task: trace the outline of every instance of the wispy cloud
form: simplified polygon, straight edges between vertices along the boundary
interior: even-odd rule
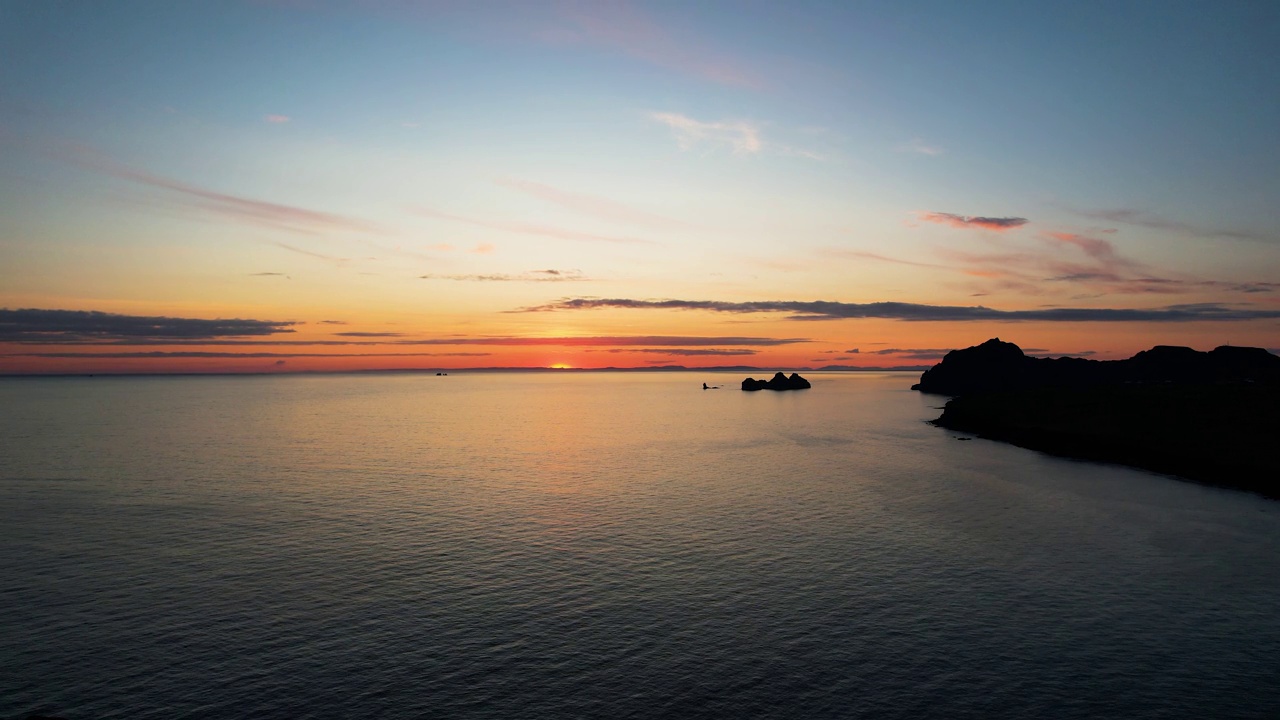
[[[33,309],[0,309],[0,341],[34,343],[74,343],[110,340],[188,340],[271,335],[294,332],[295,322],[246,319],[200,319],[157,316],[137,316],[90,311]]]
[[[250,276],[255,277],[282,277],[286,279],[290,279],[288,275],[284,273],[278,272],[258,272],[254,273],[250,273]]]
[[[268,114],[263,117],[265,122],[273,124],[282,124],[290,122],[292,120],[289,116],[278,114]]]
[[[565,2],[559,6],[566,25],[545,38],[558,44],[575,43],[591,45],[617,52],[656,66],[721,84],[740,87],[758,87],[762,82],[737,59],[711,49],[705,43],[684,33],[677,33],[663,26],[629,3],[617,1],[607,2],[593,0],[588,2]]]
[[[138,184],[167,191],[190,207],[233,220],[295,232],[312,234],[329,232],[381,233],[381,229],[373,223],[337,214],[271,202],[219,192],[158,175],[122,164],[88,148],[80,147],[59,154],[80,167]]]
[[[823,248],[818,251],[819,254],[828,257],[859,260],[869,260],[927,268],[952,270],[953,266],[909,260],[892,257],[877,253],[839,248]]]
[[[494,182],[502,186],[582,214],[618,223],[659,228],[667,228],[681,224],[674,220],[634,208],[628,205],[604,198],[583,193],[573,192],[534,182],[511,178],[500,178]]]
[[[187,351],[138,351],[136,352],[62,352],[18,353],[7,355],[11,357],[29,357],[75,359],[127,359],[150,358],[239,358],[243,359],[264,358],[334,358],[419,357],[481,357],[493,355],[487,352],[411,353],[309,353],[245,352]]]
[[[759,125],[745,121],[703,122],[678,113],[664,112],[652,112],[650,118],[669,127],[672,131],[680,150],[691,150],[701,146],[710,149],[728,147],[736,154],[757,154],[763,146]]]
[[[1002,289],[1038,294],[1051,290],[1055,286],[1071,285],[1088,291],[1115,294],[1179,294],[1206,290],[1236,293],[1269,293],[1280,289],[1280,283],[1265,281],[1225,281],[1206,279],[1179,273],[1165,273],[1121,253],[1110,240],[1072,232],[1045,232],[1039,238],[1042,244],[1037,247],[1007,247],[995,252],[978,252],[947,248],[939,251],[960,272],[983,280],[985,290]]]
[[[1075,214],[1086,218],[1173,232],[1194,237],[1211,238],[1224,238],[1262,242],[1273,242],[1279,239],[1278,236],[1229,228],[1211,228],[1171,219],[1146,211],[1129,208],[1094,209],[1063,208]]]
[[[919,138],[914,139],[897,147],[899,151],[929,156],[937,156],[941,155],[945,152],[941,147],[927,143]]]
[[[1020,227],[1029,223],[1026,218],[1018,217],[1001,217],[967,216],[941,212],[920,212],[916,214],[921,221],[947,225],[960,228],[978,228],[997,231],[1003,231]]]
[[[612,348],[601,350],[587,350],[587,352],[602,352],[614,354],[629,353],[657,354],[675,356],[744,356],[758,354],[758,350],[746,348],[735,348],[731,349],[721,348]]]
[[[922,360],[936,360],[941,358],[955,348],[947,348],[943,349],[935,348],[887,348],[868,352],[868,354],[897,356],[905,359]]]
[[[871,318],[939,322],[996,321],[1085,322],[1160,322],[1239,321],[1280,319],[1280,310],[1263,310],[1212,303],[1187,304],[1150,308],[1049,308],[1014,310],[1002,310],[981,306],[947,306],[896,302],[848,303],[833,301],[769,301],[747,302],[707,301],[668,299],[658,300],[581,298],[567,298],[552,303],[519,309],[511,312],[543,312],[585,310],[604,308],[621,309],[694,310],[727,313],[785,313],[793,320],[827,320]]]
[[[537,346],[595,347],[623,347],[646,346],[684,347],[719,346],[771,347],[811,342],[808,338],[779,338],[724,336],[593,336],[571,337],[517,337],[513,336],[489,337],[442,338],[396,341],[400,344],[463,345]]]
[[[361,331],[350,331],[346,332],[339,332],[333,333],[333,335],[343,337],[376,338],[395,338],[402,337],[406,334],[398,332],[383,332]]]
[[[343,266],[350,262],[350,258],[344,258],[332,256],[281,242],[274,241],[270,243],[275,246],[292,252],[328,262],[338,266]]]
[[[483,220],[416,207],[415,212],[422,216],[467,224],[506,232],[566,240],[623,244],[633,244],[656,245],[654,241],[639,238],[578,232],[554,227],[519,222]],[[492,245],[484,244],[472,251],[484,254],[493,250]]]
[[[487,274],[453,275],[430,274],[420,276],[420,279],[485,282],[570,282],[591,280],[579,270],[563,270],[548,269],[527,271],[517,274]]]
[[[1047,350],[1036,350],[1024,348],[1024,353],[1030,357],[1047,358],[1070,357],[1077,357],[1086,358],[1098,354],[1097,351],[1091,350],[1068,352],[1051,352]]]
[[[410,339],[357,334],[355,339],[326,340],[314,339],[287,340],[269,339],[239,339],[165,336],[85,337],[74,335],[59,336],[48,333],[24,339],[0,335],[0,342],[7,341],[55,345],[81,345],[88,343],[105,346],[181,346],[185,345],[210,346],[497,346],[624,347],[648,346],[653,347],[771,347],[812,342],[807,338],[778,338],[739,336],[564,336],[542,337],[506,336],[468,336]]]

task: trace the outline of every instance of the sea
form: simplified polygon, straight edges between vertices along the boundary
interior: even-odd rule
[[[435,374],[11,378],[0,380],[0,718],[337,718],[1280,718],[1280,502],[1122,467],[1061,459],[931,426],[945,398],[911,392],[912,373],[812,373],[810,390],[741,392],[742,373],[664,372],[463,373]]]

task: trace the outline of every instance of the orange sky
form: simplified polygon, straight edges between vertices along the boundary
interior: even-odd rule
[[[1238,8],[1153,7],[1124,13],[1082,4],[1027,6],[1027,18],[942,3],[929,24],[907,9],[856,4],[766,5],[583,3],[282,4],[234,3],[138,6],[20,4],[0,19],[0,40],[11,61],[0,65],[0,373],[271,372],[400,368],[750,366],[765,368],[921,366],[997,335],[1034,353],[1115,359],[1158,344],[1280,346],[1280,143],[1280,56],[1264,23]],[[1165,31],[1148,33],[1154,13]]]

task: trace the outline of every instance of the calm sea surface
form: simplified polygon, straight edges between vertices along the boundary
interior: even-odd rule
[[[73,718],[560,718],[1277,717],[1280,712],[1280,503],[1131,470],[1057,459],[931,427],[942,400],[908,391],[913,375],[814,374],[810,391],[743,393],[740,374],[462,374],[389,376],[0,379],[0,718],[43,712]]]

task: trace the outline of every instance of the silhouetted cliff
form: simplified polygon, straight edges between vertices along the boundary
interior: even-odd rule
[[[954,395],[934,424],[1034,449],[1075,458],[1121,463],[1217,485],[1249,490],[1280,498],[1280,476],[1273,444],[1280,435],[1280,358],[1260,348],[1221,347],[1207,353],[1180,347],[1159,346],[1122,361],[1027,358],[1016,345],[993,339],[978,346],[949,353],[938,365],[925,372],[917,389]]]
[[[924,392],[953,395],[1053,387],[1087,387],[1133,383],[1213,384],[1218,383],[1280,383],[1280,358],[1261,348],[1223,346],[1208,352],[1199,352],[1187,347],[1157,346],[1125,360],[1099,361],[1076,358],[1028,358],[1018,346],[995,338],[973,347],[949,352],[939,364],[924,372],[914,389]]]

